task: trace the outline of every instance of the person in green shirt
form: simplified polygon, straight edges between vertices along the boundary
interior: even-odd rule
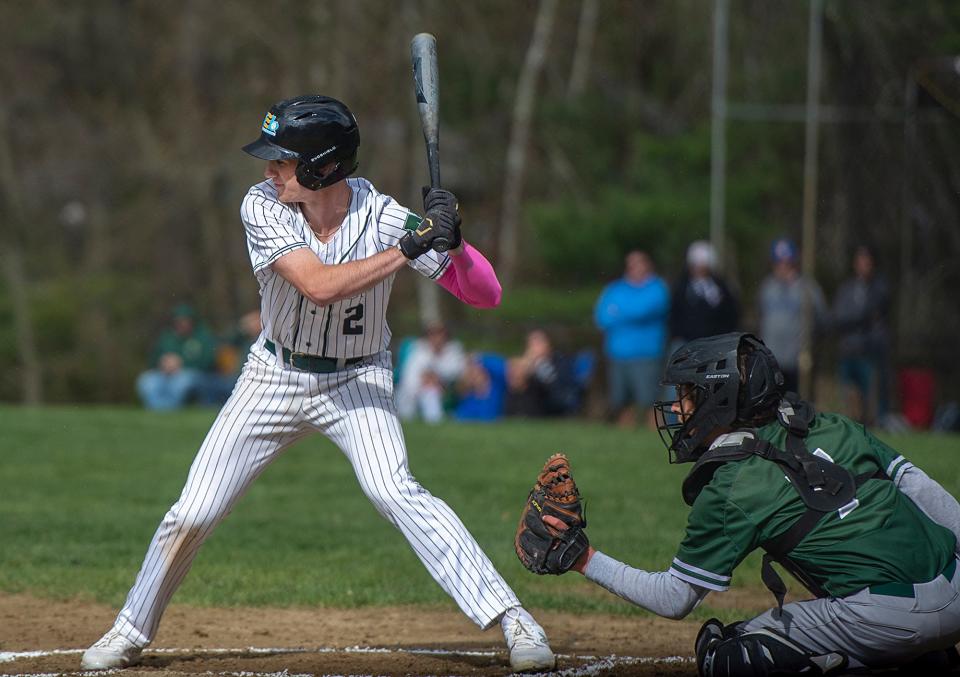
[[[150,360],[151,368],[138,377],[137,390],[146,408],[153,410],[172,410],[183,406],[193,397],[204,398],[207,391],[207,383],[215,366],[217,340],[197,319],[194,309],[186,304],[179,304],[172,312],[171,325],[161,333],[156,342]]]
[[[777,598],[778,605],[755,618],[726,626],[713,618],[702,626],[694,648],[702,676],[797,674],[832,674],[849,669],[874,669],[907,665],[927,673],[957,664],[955,645],[960,639],[960,577],[957,573],[960,504],[944,488],[858,423],[838,414],[820,412],[783,389],[784,378],[773,355],[760,340],[749,334],[733,333],[693,340],[675,352],[666,364],[664,385],[676,387],[677,399],[658,403],[658,425],[672,461],[695,463],[683,486],[683,497],[691,507],[685,535],[667,572],[649,572],[633,568],[589,547],[572,568],[614,593],[661,616],[680,619],[697,607],[709,592],[729,589],[734,569],[752,550],[765,550],[762,578]],[[784,585],[769,562],[779,562],[810,590],[815,598],[783,605]],[[565,528],[559,520],[544,518],[552,527]]]

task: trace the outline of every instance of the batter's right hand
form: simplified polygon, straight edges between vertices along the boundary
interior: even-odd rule
[[[439,188],[433,188],[426,186],[422,186],[422,192],[424,211],[425,213],[438,208],[446,208],[458,212],[459,207],[458,200],[454,194],[447,190]]]
[[[438,236],[431,246],[435,251],[442,252],[458,248],[462,242],[460,227],[461,223],[458,200],[452,192],[439,188],[432,188],[424,186],[422,190],[424,209],[426,213],[436,212],[438,216],[432,217],[435,224],[439,219],[452,223],[452,237]]]

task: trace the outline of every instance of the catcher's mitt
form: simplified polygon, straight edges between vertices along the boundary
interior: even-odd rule
[[[585,514],[577,487],[572,477],[568,460],[564,454],[555,454],[548,459],[527,499],[515,537],[515,549],[519,559],[527,569],[536,574],[561,574],[570,570],[589,546],[589,542],[583,530],[586,526]],[[545,515],[556,517],[568,526],[564,531],[551,526],[542,520]]]

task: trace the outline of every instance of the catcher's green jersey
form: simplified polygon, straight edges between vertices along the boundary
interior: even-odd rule
[[[842,509],[824,516],[791,553],[789,558],[832,596],[843,597],[871,585],[890,582],[921,583],[934,579],[954,556],[955,538],[951,531],[930,520],[892,481],[871,478],[857,490],[856,499]],[[753,456],[721,465],[695,501],[689,517],[685,536],[669,572],[688,582],[713,590],[728,589],[734,568],[761,543],[784,532],[805,512],[806,506],[777,463]],[[905,458],[866,431],[864,427],[839,414],[817,414],[806,439],[806,448],[843,466],[856,475],[882,469],[893,481],[911,465]],[[786,430],[775,421],[757,430],[759,437],[780,448],[786,447]]]

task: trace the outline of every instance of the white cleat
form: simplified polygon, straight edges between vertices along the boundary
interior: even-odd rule
[[[501,620],[501,625],[509,651],[511,668],[516,672],[538,670],[549,670],[554,668],[556,664],[556,658],[549,645],[544,631],[528,612],[521,607],[513,607],[506,611]]]
[[[86,670],[101,670],[119,668],[124,668],[139,662],[142,650],[120,634],[117,630],[111,629],[99,640],[84,652],[81,662],[81,669]]]

